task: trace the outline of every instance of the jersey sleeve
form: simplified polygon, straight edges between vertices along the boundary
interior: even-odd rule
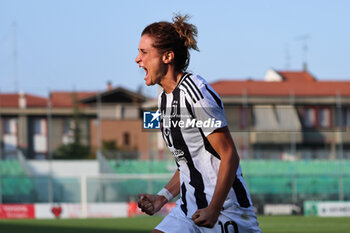
[[[191,107],[192,114],[196,121],[196,126],[201,129],[205,136],[209,135],[215,130],[227,126],[227,123],[223,104],[221,99],[219,96],[209,84],[205,82],[194,82],[196,88],[193,88],[192,95],[186,95],[186,99],[187,103],[187,108]]]

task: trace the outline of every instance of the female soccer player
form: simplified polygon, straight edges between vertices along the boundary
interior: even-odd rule
[[[176,162],[178,169],[165,187],[157,195],[147,194],[139,194],[138,206],[146,213],[152,215],[159,211],[163,205],[179,194],[181,195],[176,205],[171,211],[153,231],[153,233],[179,233],[200,232],[204,233],[220,232],[224,233],[233,232],[260,232],[250,197],[243,180],[237,152],[226,122],[223,103],[218,95],[202,77],[186,72],[190,60],[189,49],[198,50],[196,40],[197,30],[194,25],[187,23],[188,16],[177,15],[173,18],[173,22],[157,22],[148,26],[143,30],[139,44],[138,54],[135,60],[138,65],[145,70],[146,75],[144,79],[148,86],[158,84],[164,89],[159,97],[159,109],[161,113],[161,129],[163,137]]]

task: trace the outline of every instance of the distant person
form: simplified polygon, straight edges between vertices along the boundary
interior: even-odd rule
[[[137,213],[138,205],[133,196],[132,197],[131,195],[130,200],[128,204],[128,216],[129,218],[134,217],[135,217]]]
[[[237,152],[226,122],[223,104],[219,96],[203,78],[197,75],[186,72],[190,60],[189,49],[198,50],[196,40],[197,30],[194,25],[187,23],[188,16],[175,15],[172,22],[157,22],[148,26],[143,30],[138,48],[139,52],[135,60],[138,65],[145,70],[146,75],[144,79],[147,86],[158,84],[164,89],[159,96],[159,108],[161,115],[161,129],[163,137],[176,162],[178,168],[168,184],[156,195],[148,194],[139,194],[138,206],[147,214],[152,215],[159,211],[166,203],[179,194],[180,198],[173,209],[153,231],[153,233],[166,232],[164,233],[213,232],[260,232],[251,199],[243,180]]]

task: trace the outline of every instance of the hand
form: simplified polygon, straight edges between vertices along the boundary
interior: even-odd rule
[[[149,215],[152,215],[159,211],[163,206],[164,204],[168,202],[168,200],[163,196],[157,195],[143,194],[139,194],[138,207],[144,212]]]
[[[210,228],[214,227],[214,226],[217,221],[220,214],[220,211],[216,211],[215,209],[208,207],[207,208],[199,209],[192,215],[192,219],[196,225]]]

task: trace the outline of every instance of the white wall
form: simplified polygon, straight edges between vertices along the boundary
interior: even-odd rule
[[[52,171],[54,176],[67,177],[73,176],[90,175],[99,175],[99,167],[98,162],[94,160],[90,161],[82,160],[61,160],[59,161],[52,161],[51,163]],[[50,162],[46,161],[31,160],[27,160],[29,168],[31,169],[34,175],[49,175],[50,167]]]
[[[87,208],[86,217],[91,218],[113,218],[128,217],[128,203],[124,203],[88,203]],[[79,218],[84,217],[82,212],[82,208],[81,204],[69,203],[62,203],[56,206],[52,204],[48,203],[35,203],[35,218],[39,219],[46,218],[54,218],[54,216],[51,209],[60,206],[62,210],[60,217],[63,218]]]

